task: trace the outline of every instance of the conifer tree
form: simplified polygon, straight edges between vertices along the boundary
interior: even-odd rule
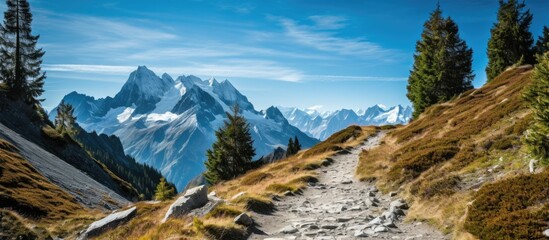
[[[288,156],[290,156],[295,154],[294,151],[295,153],[294,146],[295,148],[294,142],[292,138],[289,138],[288,144],[286,152],[287,157]]]
[[[74,110],[71,104],[66,104],[63,100],[58,107],[57,110],[57,115],[55,119],[55,123],[54,123],[56,128],[59,133],[65,133],[71,135],[72,135],[76,134],[76,130],[74,127],[76,122],[76,118],[74,115]]]
[[[526,132],[524,139],[525,142],[533,156],[539,159],[545,164],[549,164],[549,52],[545,52],[544,54],[538,56],[538,63],[535,67],[533,77],[533,82],[526,90],[524,96],[533,112],[534,120],[530,127]]]
[[[543,55],[545,52],[549,51],[549,28],[546,26],[544,26],[541,37],[540,35],[538,39],[536,42],[534,49],[536,55]]]
[[[491,81],[508,67],[518,63],[533,63],[534,59],[532,49],[533,39],[532,34],[529,29],[533,17],[529,10],[524,11],[525,5],[523,0],[520,4],[518,0],[499,0],[499,9],[497,15],[497,21],[491,29],[491,37],[488,43],[487,53],[489,62],[486,71],[488,81]]]
[[[416,44],[416,51],[414,55],[414,64],[408,80],[408,91],[407,96],[414,105],[414,111],[413,115],[415,119],[428,107],[439,102],[449,100],[453,97],[463,92],[472,88],[472,80],[474,76],[472,72],[472,51],[467,45],[459,36],[459,30],[457,24],[449,17],[444,19],[439,4],[431,14],[429,20],[425,23],[421,38]]]
[[[232,179],[245,172],[248,168],[252,159],[255,154],[255,150],[253,146],[253,140],[250,133],[249,126],[245,118],[241,115],[238,105],[234,105],[233,113],[226,113],[228,120],[224,121],[224,125],[218,130],[215,133],[217,140],[207,152],[207,160],[205,163],[207,169],[205,177],[209,184],[214,184],[222,180],[227,180]]]
[[[32,24],[32,14],[30,11],[30,6],[27,0],[7,0],[7,9],[4,15],[4,21],[0,29],[0,80],[6,84],[11,97],[15,99],[21,99],[29,103],[37,103],[36,98],[40,96],[43,92],[44,81],[46,77],[45,72],[41,71],[42,58],[45,52],[36,46],[39,36],[32,35],[31,22]]]
[[[299,142],[299,141],[296,135],[294,138],[294,154],[298,153],[300,151],[302,146],[301,145]]]
[[[155,193],[155,200],[159,201],[163,201],[168,200],[174,197],[175,193],[175,189],[166,182],[165,178],[161,178],[161,179],[158,185],[157,186]]]

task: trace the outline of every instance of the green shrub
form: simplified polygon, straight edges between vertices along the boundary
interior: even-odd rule
[[[506,136],[504,137],[499,139],[494,142],[490,147],[491,150],[506,150],[514,147],[518,140],[515,136]]]
[[[453,175],[446,176],[438,179],[427,180],[420,182],[423,184],[416,184],[412,186],[411,192],[414,194],[419,194],[419,196],[425,199],[431,198],[435,196],[447,196],[451,195],[457,191],[458,184],[461,182],[461,178],[459,176],[451,174]]]
[[[456,145],[456,140],[432,140],[429,144],[423,145],[418,145],[414,143],[404,147],[396,154],[398,160],[396,164],[390,168],[389,175],[390,179],[394,180],[400,183],[417,178],[421,173],[438,164],[448,160],[455,156],[458,153],[459,149]]]
[[[465,224],[465,229],[481,239],[545,239],[542,233],[547,227],[547,220],[549,217],[549,203],[547,202],[549,194],[549,169],[539,174],[526,175],[522,175],[483,186],[475,195],[475,199],[472,205],[469,209]]]

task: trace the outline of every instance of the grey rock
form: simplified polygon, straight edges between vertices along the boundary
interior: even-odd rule
[[[390,211],[386,211],[382,213],[382,215],[385,219],[393,221],[397,220],[397,217],[395,213]]]
[[[187,214],[194,209],[202,207],[208,203],[208,199],[207,186],[203,185],[187,190],[184,195],[178,198],[170,207],[166,213],[164,218],[161,222],[166,222],[169,218],[176,217],[180,217]]]
[[[285,227],[280,230],[281,233],[286,234],[292,234],[298,232],[299,230],[291,225],[289,225]]]
[[[368,194],[369,197],[375,197],[376,195],[376,193],[372,191],[371,190]]]
[[[393,206],[400,209],[408,209],[408,206],[404,200],[400,199],[396,200],[390,203],[390,206]]]
[[[222,203],[224,202],[222,201],[212,201],[210,200],[202,207],[194,209],[189,212],[189,215],[202,217],[209,213],[210,212]]]
[[[393,197],[397,195],[399,193],[395,191],[393,192],[391,192],[389,193],[390,197]]]
[[[326,225],[322,225],[321,228],[325,229],[329,229],[332,230],[330,229],[335,229],[339,227],[338,225],[328,224],[324,224]]]
[[[390,206],[389,211],[394,213],[397,216],[404,216],[405,214],[403,210],[394,206]]]
[[[375,233],[386,232],[388,231],[387,227],[383,226],[375,226],[377,227],[373,228],[373,232]]]
[[[347,222],[351,220],[353,219],[350,217],[339,217],[335,220],[338,222]]]
[[[119,225],[128,221],[135,216],[137,208],[133,207],[123,211],[116,212],[107,216],[104,218],[94,222],[88,227],[84,233],[80,235],[78,239],[86,239],[90,237],[96,236],[108,230],[116,227]]]
[[[391,228],[396,228],[396,226],[392,220],[388,219],[387,221],[382,224],[383,226]]]
[[[379,217],[377,217],[368,222],[369,227],[370,226],[375,225],[379,225],[383,223],[384,218],[381,216]]]
[[[351,180],[345,180],[340,183],[342,184],[350,184],[354,182]]]
[[[355,226],[351,226],[346,229],[348,230],[363,230],[367,228],[369,226],[367,225],[353,225]]]
[[[349,211],[361,211],[362,209],[362,207],[360,206],[354,206],[350,208],[349,207]]]
[[[367,237],[370,235],[366,233],[367,232],[363,230],[356,230],[354,233],[354,237]]]
[[[237,224],[245,226],[251,226],[253,224],[253,220],[245,213],[241,213],[241,214],[236,217],[235,216],[234,222]]]

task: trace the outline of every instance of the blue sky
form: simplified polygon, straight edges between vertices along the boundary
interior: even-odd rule
[[[239,1],[175,0],[152,1],[138,0],[112,1],[82,0],[30,0],[34,16],[33,31],[41,36],[39,44],[46,52],[43,66],[48,75],[44,105],[48,110],[55,106],[66,93],[76,91],[97,97],[112,96],[118,92],[130,73],[140,65],[145,65],[160,75],[165,71],[174,77],[192,74],[204,78],[229,79],[260,110],[272,105],[294,106],[305,108],[316,106],[323,110],[346,108],[359,109],[379,103],[387,105],[409,105],[406,95],[406,81],[413,62],[413,52],[422,30],[422,26],[435,6],[436,1],[415,0],[387,1],[276,0],[268,1],[243,0]],[[487,63],[485,51],[490,29],[496,18],[498,0],[472,0],[464,1],[440,0],[445,17],[450,16],[459,24],[461,36],[474,51],[475,86],[479,87],[486,81],[484,70]],[[545,0],[527,0],[527,4],[534,16],[531,30],[537,38],[544,24],[549,25],[549,3]],[[3,3],[0,10],[6,9]]]

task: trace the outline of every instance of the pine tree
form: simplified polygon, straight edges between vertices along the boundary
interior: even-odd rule
[[[166,178],[161,178],[160,182],[159,183],[156,188],[155,195],[155,199],[158,201],[163,201],[168,200],[174,197],[175,193],[175,192],[174,188],[167,183],[165,179]]]
[[[71,135],[71,136],[77,133],[75,128],[76,118],[74,115],[74,110],[71,104],[66,104],[63,100],[58,107],[57,110],[57,115],[55,119],[55,126],[58,132],[63,134],[64,133]]]
[[[207,152],[207,160],[205,164],[207,169],[205,177],[210,184],[214,184],[222,180],[227,180],[232,179],[243,173],[248,169],[252,159],[255,154],[255,150],[253,146],[253,141],[249,129],[249,125],[244,117],[240,113],[239,105],[235,105],[232,114],[226,113],[228,120],[224,121],[224,126],[215,132],[217,140]]]
[[[297,137],[296,135],[294,138],[294,154],[296,154],[300,151],[302,146],[301,145],[299,142],[298,138]]]
[[[425,23],[421,38],[416,44],[416,51],[414,55],[414,64],[408,80],[408,91],[407,96],[414,105],[414,111],[413,115],[415,119],[428,107],[442,101],[446,101],[463,92],[472,88],[472,80],[474,76],[472,72],[472,51],[467,45],[459,36],[459,30],[457,24],[449,17],[444,19],[439,4],[431,14],[429,20]]]
[[[295,152],[294,148],[295,148],[294,142],[292,138],[289,138],[288,144],[286,152],[286,156],[291,156],[295,154],[294,152]]]
[[[6,84],[9,90],[10,96],[15,99],[21,99],[29,103],[37,103],[36,98],[40,96],[43,92],[44,81],[46,77],[45,72],[41,71],[42,58],[45,52],[41,49],[37,49],[37,43],[39,36],[32,35],[31,22],[32,24],[32,14],[30,11],[30,6],[27,0],[7,0],[7,9],[4,15],[4,22],[0,29],[0,80]]]
[[[542,55],[546,52],[549,51],[549,28],[546,26],[544,26],[542,34],[538,39],[536,42],[534,49],[535,54],[538,55]]]
[[[525,6],[524,2],[520,3],[516,0],[499,0],[499,8],[497,16],[497,21],[491,29],[491,37],[488,43],[487,53],[489,62],[486,71],[488,82],[492,80],[508,67],[521,62],[528,63],[533,63],[534,59],[532,49],[533,39],[532,34],[529,30],[531,23],[533,17],[529,10],[524,11]]]
[[[533,77],[533,82],[526,90],[524,96],[533,112],[534,121],[526,132],[524,139],[525,142],[533,156],[539,159],[546,164],[549,164],[549,52],[545,52],[544,54],[538,56],[538,63],[535,67]]]

